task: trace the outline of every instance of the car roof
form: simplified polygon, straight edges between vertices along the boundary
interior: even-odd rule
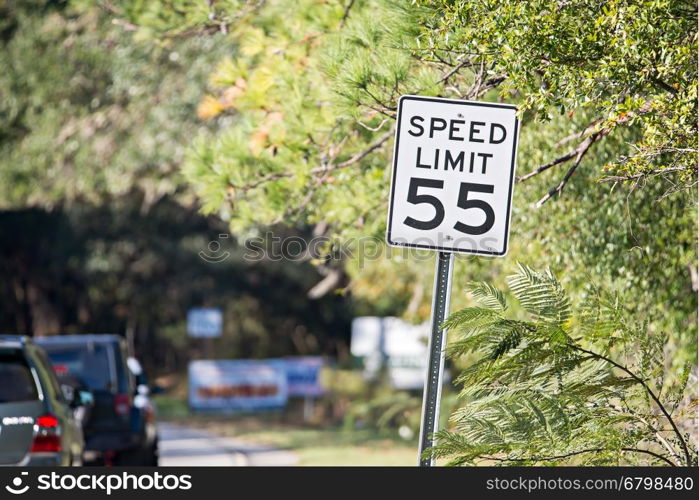
[[[21,335],[16,335],[0,334],[0,348],[22,348],[32,341],[28,337]]]
[[[110,343],[119,342],[122,338],[121,336],[114,334],[72,334],[70,335],[59,335],[40,337],[36,337],[35,340],[39,345],[62,344],[82,344],[90,342],[97,343]]]

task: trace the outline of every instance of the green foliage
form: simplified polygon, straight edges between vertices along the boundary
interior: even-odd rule
[[[544,274],[537,273],[525,266],[520,265],[518,273],[509,277],[508,282],[511,291],[525,310],[538,319],[550,322],[558,326],[564,323],[570,316],[570,302],[562,287],[549,270]]]
[[[384,237],[391,130],[398,95],[411,93],[514,102],[521,108],[521,129],[510,252],[503,267],[521,259],[558,270],[575,301],[586,301],[589,278],[620,292],[643,313],[653,337],[666,332],[671,381],[696,359],[696,287],[691,278],[696,272],[696,62],[696,5],[678,0],[552,2],[544,0],[525,2],[454,2],[435,0],[390,2],[381,0],[212,3],[205,20],[203,4],[158,0],[151,2],[122,1],[114,16],[138,27],[137,36],[167,42],[173,37],[226,31],[234,47],[212,70],[208,95],[200,103],[199,116],[223,129],[200,134],[189,151],[184,173],[207,213],[220,214],[243,237],[273,222],[327,224],[339,243],[356,236]],[[393,251],[388,259],[349,258],[344,264],[352,279],[351,292],[381,313],[403,313],[419,321],[429,315],[429,286],[433,266]],[[506,281],[491,263],[471,259],[455,268],[457,277],[491,281],[502,287]],[[456,295],[459,306],[472,305],[469,298]],[[486,306],[501,302],[496,295]]]
[[[344,20],[340,2],[328,4],[307,0],[291,7],[287,2],[272,1],[231,28],[231,36],[240,50],[236,57],[222,60],[210,78],[214,94],[200,107],[206,117],[232,116],[228,130],[218,135],[202,135],[191,150],[184,172],[204,204],[205,211],[223,215],[237,232],[276,222],[330,223],[335,232],[347,237],[358,234],[381,234],[383,220],[375,215],[384,202],[386,144],[389,137],[393,103],[402,94],[437,79],[424,71],[412,71],[410,54],[392,49],[396,44],[404,46],[415,33],[415,17],[409,13],[395,11],[377,2],[357,2],[357,10]],[[380,152],[379,157],[363,153],[368,150]]]
[[[454,346],[455,352],[480,353],[483,368],[509,370],[519,383],[538,373],[528,361],[546,351],[550,365],[573,345],[592,344],[601,351],[639,361],[634,370],[648,374],[671,407],[686,405],[684,388],[696,363],[696,145],[697,123],[696,4],[678,0],[481,2],[357,0],[248,1],[132,0],[109,2],[4,1],[0,6],[0,107],[0,207],[60,207],[85,201],[106,205],[116,199],[114,218],[138,218],[164,198],[220,216],[243,238],[272,223],[324,225],[339,245],[355,236],[383,238],[393,123],[397,96],[407,93],[513,102],[521,108],[522,124],[509,256],[497,263],[467,257],[456,266],[457,279],[481,280],[468,295],[454,294],[459,307],[481,306],[456,313],[448,323],[465,334]],[[428,315],[432,264],[392,251],[390,257],[371,260],[360,255],[343,262],[353,281],[346,289],[364,300],[365,313],[403,313],[419,321]],[[102,269],[96,305],[115,300],[121,307],[137,296],[143,280],[187,272],[162,271],[157,250],[135,259],[134,241],[120,241],[107,226],[88,250],[89,273]],[[628,437],[611,430],[628,425],[607,420],[609,430],[573,415],[571,450],[579,434],[608,435],[612,462]],[[502,290],[508,282],[499,269],[513,266],[518,259],[557,270],[568,294],[550,274],[522,270],[510,284],[517,301],[508,307]],[[83,258],[57,244],[54,255],[73,255],[66,268],[40,267],[29,277],[50,296],[46,277],[71,275]],[[171,321],[173,308],[155,307],[164,296],[156,286],[139,304],[140,321],[152,321],[155,310]],[[264,353],[270,343],[260,323],[239,320],[255,353]],[[593,381],[600,374],[574,355],[568,364]],[[235,301],[236,318],[258,308],[252,300]],[[13,282],[6,280],[5,303],[15,307]],[[522,399],[520,411],[536,420],[538,411]],[[176,340],[182,329],[173,323],[162,330]],[[314,275],[304,268],[286,271],[305,280]],[[615,296],[587,286],[589,281],[599,282]],[[646,324],[635,328],[629,309]],[[305,290],[294,288],[294,295],[302,303]],[[639,391],[637,384],[614,393]],[[11,261],[5,275],[16,272]]]
[[[215,2],[214,8],[238,19],[228,27],[228,37],[236,47],[213,68],[208,95],[200,104],[200,116],[223,127],[221,131],[200,134],[189,151],[184,174],[208,213],[220,214],[242,236],[273,222],[327,224],[339,244],[354,237],[384,237],[391,130],[398,95],[412,93],[515,102],[523,109],[517,172],[524,180],[516,186],[509,264],[518,259],[539,262],[564,271],[572,293],[579,293],[586,274],[615,288],[624,289],[649,312],[654,330],[671,330],[682,361],[695,356],[696,333],[691,275],[696,269],[696,185],[685,194],[676,191],[693,186],[696,175],[696,102],[696,69],[691,55],[696,49],[696,6],[678,1],[606,2],[603,9],[595,2],[445,2],[441,1],[395,2],[372,0],[291,3],[275,0],[263,3],[249,2],[233,7]],[[363,261],[361,256],[344,262],[355,294],[380,305],[381,311],[407,311],[410,316],[423,319],[430,310],[424,283],[431,279],[431,267],[393,252],[390,260]],[[168,41],[181,21],[162,26],[140,17],[139,8],[116,13],[152,35]],[[183,26],[198,26],[196,33],[218,26],[182,4]],[[496,279],[483,263],[469,262],[470,279]],[[631,177],[629,187],[599,182],[601,176]],[[149,2],[151,10],[169,11],[169,1]],[[574,174],[561,184],[562,165]],[[537,210],[532,202],[555,199]]]
[[[193,199],[184,192],[184,182],[178,170],[188,139],[207,126],[196,119],[196,106],[212,64],[226,52],[229,45],[221,35],[169,41],[156,45],[134,41],[133,36],[98,8],[49,1],[21,2],[2,2],[3,29],[0,41],[0,128],[0,208],[63,206],[77,200],[99,203],[135,191],[145,192],[144,208],[164,196],[179,196],[184,203],[191,203]]]
[[[239,51],[222,60],[211,76],[212,93],[200,103],[200,117],[232,116],[225,133],[199,138],[184,171],[209,212],[221,213],[238,230],[278,221],[330,222],[335,233],[347,237],[357,234],[381,234],[384,218],[375,216],[385,201],[387,151],[383,146],[389,139],[397,98],[405,93],[496,99],[494,92],[520,106],[525,124],[535,117],[568,125],[566,134],[555,137],[552,125],[544,136],[544,152],[574,143],[550,162],[543,163],[541,172],[568,164],[569,172],[539,203],[559,195],[584,158],[597,168],[590,181],[598,180],[605,166],[604,181],[640,183],[672,180],[670,191],[692,187],[696,176],[697,133],[696,6],[683,0],[610,1],[601,6],[594,0],[558,3],[545,0],[526,2],[452,2],[440,0],[393,2],[373,0],[319,2],[308,0],[292,4],[279,0],[264,2],[176,2],[164,0],[147,3],[130,1],[114,11],[152,36],[168,37],[226,31]],[[609,143],[611,154],[591,155]]]
[[[469,308],[453,314],[443,325],[458,334],[458,340],[448,348],[452,357],[474,352],[477,359],[457,377],[466,403],[452,414],[452,429],[440,432],[437,445],[430,451],[437,457],[448,457],[453,465],[495,464],[508,465],[546,465],[569,464],[594,465],[643,464],[666,465],[696,465],[697,452],[685,429],[692,426],[697,399],[688,401],[682,397],[692,392],[684,375],[670,392],[660,392],[666,375],[663,354],[666,338],[649,335],[642,322],[631,320],[622,297],[608,294],[590,285],[588,298],[575,313],[562,286],[550,271],[542,273],[521,265],[508,280],[510,290],[528,320],[505,318],[502,302],[492,303],[490,308]],[[483,284],[471,286],[479,291]],[[681,399],[685,407],[678,411]]]
[[[521,97],[521,110],[531,110],[544,119],[549,119],[556,113],[572,115],[583,111],[596,119],[591,130],[580,132],[583,137],[594,130],[612,133],[615,128],[633,128],[637,134],[631,143],[631,152],[618,158],[607,166],[615,171],[619,180],[637,181],[645,175],[665,173],[685,187],[694,185],[697,169],[697,65],[697,7],[695,2],[680,0],[616,0],[600,3],[596,1],[554,2],[547,0],[520,2],[506,2],[495,0],[456,3],[443,0],[418,1],[435,12],[431,27],[424,36],[435,52],[450,51],[479,54],[489,73],[506,77],[500,90],[504,94],[512,92]]]
[[[504,311],[507,307],[505,298],[502,292],[489,283],[485,282],[471,282],[467,287],[467,289],[481,304],[490,309],[500,310]]]

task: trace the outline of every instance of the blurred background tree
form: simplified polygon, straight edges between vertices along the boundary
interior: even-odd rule
[[[183,172],[208,213],[217,214],[242,236],[276,222],[319,224],[340,243],[356,237],[383,237],[391,138],[397,98],[402,94],[419,93],[472,99],[503,100],[519,104],[522,122],[511,254],[496,267],[488,260],[467,258],[468,265],[457,265],[457,278],[494,279],[502,283],[501,269],[511,269],[516,259],[539,262],[556,268],[575,295],[589,278],[630,292],[630,303],[647,317],[656,330],[672,330],[671,344],[681,361],[696,354],[696,68],[696,5],[682,1],[610,1],[601,10],[597,2],[482,2],[478,3],[353,1],[322,2],[307,0],[292,5],[284,1],[207,3],[207,16],[202,3],[183,3],[176,18],[164,16],[153,22],[152,11],[169,12],[169,3],[132,4],[115,12],[156,40],[206,33],[225,33],[238,49],[212,68],[208,94],[200,101],[199,116],[213,122],[229,119],[228,126],[202,132],[189,150]],[[346,289],[387,311],[399,311],[420,320],[428,315],[431,264],[406,258],[403,252],[388,250],[393,258],[369,261],[356,256],[344,265],[352,280]],[[468,300],[457,294],[457,306]]]
[[[349,330],[349,306],[334,294],[309,303],[304,295],[322,277],[308,261],[285,267],[274,262],[246,263],[241,256],[246,249],[217,238],[228,229],[218,218],[199,215],[197,202],[179,170],[189,140],[197,131],[221,126],[197,117],[197,107],[213,64],[232,50],[232,44],[222,35],[176,39],[156,43],[134,36],[135,27],[115,21],[108,11],[95,5],[36,0],[31,2],[2,2],[1,50],[0,120],[0,282],[0,331],[41,335],[77,332],[118,332],[127,335],[147,366],[163,372],[183,370],[190,355],[211,355],[185,336],[185,317],[188,307],[203,305],[222,307],[226,312],[225,333],[218,357],[263,357],[293,353],[308,354],[345,352]],[[220,241],[231,256],[222,263],[207,263],[198,254],[212,241]],[[280,228],[288,234],[304,234],[299,230]]]
[[[162,207],[184,226],[159,233],[165,238],[152,260],[154,278],[205,274],[200,265],[158,268],[159,254],[197,236],[202,243],[229,227],[239,243],[273,230],[328,237],[327,254],[337,256],[342,245],[369,237],[383,258],[371,259],[358,251],[334,260],[317,255],[310,261],[275,268],[298,294],[291,317],[304,329],[316,319],[318,345],[331,346],[336,335],[345,343],[351,314],[401,314],[419,322],[428,317],[433,263],[383,246],[391,145],[397,98],[409,93],[516,103],[522,120],[510,254],[499,261],[461,257],[456,265],[454,308],[473,304],[457,283],[485,279],[500,287],[517,260],[553,268],[574,301],[583,296],[589,280],[624,294],[626,311],[646,321],[648,335],[667,334],[664,383],[671,385],[688,360],[696,367],[697,253],[696,249],[697,7],[682,0],[594,1],[473,2],[358,0],[203,0],[2,2],[2,64],[11,70],[0,74],[0,163],[1,204],[6,210],[51,209],[56,221],[77,209],[111,214],[99,228],[106,244],[76,243],[75,269],[83,270],[83,262],[116,262],[114,269],[131,269],[125,276],[140,276],[129,266],[145,265],[110,240],[109,227],[129,235],[120,216],[144,222]],[[257,355],[277,350],[273,335],[288,336],[289,328],[265,323],[268,309],[260,309],[248,331],[260,333]],[[157,286],[134,325],[157,325],[157,339],[176,335],[154,311],[170,297]],[[21,300],[3,299],[4,325],[19,324]],[[199,297],[198,279],[182,280],[182,296]],[[113,293],[112,283],[100,282],[86,301]],[[251,287],[250,300],[267,304],[267,289]],[[306,295],[325,301],[326,317],[310,306]],[[16,231],[8,220],[0,229],[11,252],[16,248],[6,235]],[[143,282],[128,285],[119,296],[132,298]],[[38,274],[53,272],[46,260],[37,262]],[[195,245],[181,256],[185,261],[203,247]],[[43,221],[39,227],[48,235],[56,223]],[[124,262],[103,257],[120,249]],[[238,296],[235,307],[256,310]],[[9,280],[4,294],[20,293]],[[206,217],[198,219],[189,212],[201,208]]]

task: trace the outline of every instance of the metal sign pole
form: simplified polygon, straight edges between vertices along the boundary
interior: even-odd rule
[[[423,395],[422,416],[420,434],[418,465],[428,467],[433,465],[433,459],[423,457],[424,451],[432,447],[434,442],[433,435],[438,431],[439,423],[439,413],[445,356],[444,352],[446,345],[446,330],[442,330],[440,326],[448,316],[451,290],[451,283],[453,268],[453,257],[451,253],[439,252],[437,256],[432,308],[431,331],[429,346],[429,356]]]

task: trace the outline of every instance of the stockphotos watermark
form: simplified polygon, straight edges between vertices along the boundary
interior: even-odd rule
[[[469,248],[486,254],[493,253],[497,238],[482,238],[477,240],[464,236],[457,241],[449,235],[438,234],[436,240],[428,238],[410,241],[412,246],[402,246],[398,247],[388,246],[383,238],[369,236],[340,240],[326,236],[321,236],[305,239],[300,236],[280,236],[268,231],[263,235],[245,240],[243,244],[244,251],[242,257],[247,262],[276,261],[307,261],[313,259],[327,261],[339,260],[356,261],[361,269],[367,262],[398,257],[420,261],[427,261],[433,259],[433,250],[448,246],[457,246],[461,248]],[[199,252],[200,258],[210,263],[220,263],[229,259],[233,253],[223,248],[222,242],[233,240],[230,235],[222,233],[207,243],[207,247]]]
[[[28,472],[21,472],[19,476],[14,477],[5,487],[6,491],[14,495],[22,495],[30,491],[58,491],[62,490],[69,491],[79,490],[95,492],[105,492],[108,496],[117,491],[145,491],[158,490],[163,491],[188,490],[192,489],[192,479],[191,475],[164,474],[159,472],[144,474],[133,474],[128,472],[101,474],[77,474],[53,472],[36,476],[36,483],[32,485],[29,484]]]

